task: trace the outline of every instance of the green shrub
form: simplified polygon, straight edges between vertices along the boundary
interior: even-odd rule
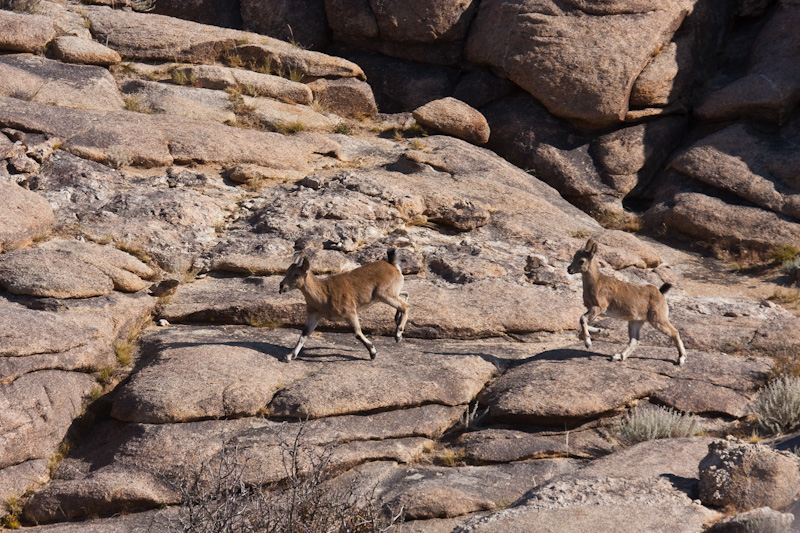
[[[771,433],[780,434],[786,433],[800,427],[800,377],[786,376],[772,382],[761,390],[751,404],[751,412],[755,415],[760,426]]]
[[[648,440],[668,438],[688,437],[696,434],[698,422],[694,416],[679,412],[671,408],[644,406],[646,407],[637,407],[628,412],[613,428],[616,438],[625,445],[630,445]]]

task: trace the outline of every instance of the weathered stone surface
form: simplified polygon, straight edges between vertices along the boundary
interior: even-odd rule
[[[11,252],[0,257],[0,286],[14,294],[59,298],[84,298],[108,294],[113,289],[134,292],[144,289],[148,285],[140,276],[147,278],[155,274],[149,267],[125,253],[114,248],[73,241],[54,241],[42,247]]]
[[[198,87],[220,90],[230,88],[237,88],[242,92],[246,94],[273,98],[291,103],[304,104],[311,104],[313,97],[311,90],[307,85],[289,80],[283,77],[216,65],[192,65],[175,68],[174,72],[183,73],[188,83]]]
[[[0,195],[3,199],[0,209],[0,252],[11,250],[25,246],[35,239],[45,236],[51,231],[55,221],[52,209],[46,200],[39,195],[24,189],[16,184],[0,181]]]
[[[55,105],[78,109],[87,109],[99,111],[110,111],[121,110],[124,104],[113,78],[107,70],[98,66],[71,65],[37,56],[23,55],[10,55],[0,57],[0,95],[43,104]]]
[[[0,468],[0,497],[4,502],[8,502],[13,498],[17,498],[28,491],[38,489],[40,485],[47,481],[49,477],[48,459],[33,459],[19,464],[3,468]]]
[[[394,0],[386,1],[372,1],[344,2],[340,0],[325,0],[328,21],[337,39],[365,49],[369,49],[385,55],[426,63],[457,66],[461,61],[463,43],[479,3],[472,0],[460,0],[454,3],[438,0],[426,0],[412,5]],[[423,19],[426,24],[418,24]]]
[[[613,364],[607,355],[598,357],[598,346],[604,352],[603,345],[596,343],[591,351],[568,349],[545,352],[532,361],[510,370],[491,384],[481,395],[481,403],[488,406],[491,417],[503,420],[517,420],[548,423],[568,421],[574,422],[604,416],[621,408],[640,398],[649,397],[663,391],[662,400],[670,406],[670,400],[676,401],[676,408],[698,407],[701,412],[723,412],[733,417],[744,410],[748,398],[758,387],[769,365],[756,359],[731,364],[731,355],[690,352],[687,367],[676,367],[674,349],[642,347],[623,364]],[[683,396],[671,395],[676,389],[683,392]],[[689,386],[696,381],[703,381],[705,385]],[[714,395],[708,394],[709,390],[715,391]]]
[[[135,106],[133,110],[149,113],[160,113],[207,120],[224,123],[233,123],[236,119],[228,95],[220,91],[191,87],[182,87],[142,80],[130,80],[122,83],[122,91],[126,96],[126,100],[133,103],[128,106]]]
[[[253,66],[262,67],[265,60],[269,59],[274,70],[295,70],[310,76],[328,76],[363,77],[363,73],[358,66],[348,61],[312,51],[297,48],[287,43],[258,34],[220,28],[158,15],[130,12],[99,7],[90,7],[86,9],[94,36],[108,36],[108,46],[117,51],[123,58],[141,61],[183,61],[191,63],[212,63],[226,54],[234,54]]]
[[[800,39],[795,30],[800,22],[800,6],[782,1],[774,8],[751,50],[747,63],[747,71],[744,76],[711,93],[695,110],[695,114],[703,120],[720,121],[740,118],[770,121],[780,123],[786,122],[800,100],[800,71],[796,59],[800,49]]]
[[[323,115],[306,106],[293,105],[266,98],[258,98],[243,96],[244,105],[249,107],[245,120],[253,120],[262,127],[277,131],[286,131],[291,132],[309,130],[327,132],[332,131],[337,122],[336,117]]]
[[[308,87],[313,91],[314,97],[327,111],[342,116],[361,118],[375,115],[378,111],[372,90],[366,82],[352,78],[330,80],[322,78],[309,83]]]
[[[490,133],[488,124],[485,118],[480,112],[466,104],[454,98],[450,97],[430,102],[414,110],[413,115],[416,121],[426,127],[432,128],[476,144],[484,144],[488,142]]]
[[[24,52],[41,53],[52,39],[56,37],[56,32],[52,22],[46,17],[36,15],[19,13],[0,9],[0,24],[4,29],[0,38],[0,49],[18,52]]]
[[[202,465],[212,466],[221,456],[237,447],[240,460],[253,467],[244,470],[243,481],[250,483],[262,483],[282,480],[286,475],[284,450],[280,447],[293,441],[302,430],[301,445],[312,454],[324,453],[325,446],[336,443],[332,449],[331,468],[347,469],[372,460],[393,460],[406,463],[418,457],[424,448],[433,443],[423,435],[438,436],[453,420],[453,415],[437,405],[417,409],[383,413],[367,416],[343,416],[304,423],[277,423],[258,418],[173,424],[126,424],[112,423],[61,464],[55,475],[56,479],[26,505],[26,516],[41,523],[65,517],[81,518],[89,514],[109,515],[128,509],[140,509],[174,502],[175,493],[164,485],[162,476],[175,481],[192,479],[193,472],[202,474],[201,483],[209,483],[208,470],[201,472]],[[120,483],[130,486],[123,500],[107,498]],[[300,469],[308,469],[308,464],[301,459]]]
[[[379,110],[383,113],[394,113],[413,110],[431,101],[447,97],[451,95],[458,81],[458,71],[453,68],[420,64],[393,58],[378,54],[359,51],[344,50],[339,53],[359,65],[366,74],[367,80],[372,87]]]
[[[533,462],[522,462],[506,465],[450,467],[402,466],[385,463],[370,464],[343,475],[338,482],[347,482],[354,476],[363,477],[361,483],[369,487],[376,477],[375,496],[390,509],[404,508],[407,521],[453,517],[484,510],[493,510],[516,500],[534,485],[544,483],[553,477],[570,473],[576,468],[577,462],[566,460],[544,460]]]
[[[551,185],[573,204],[588,212],[607,220],[621,219],[624,214],[622,199],[636,187],[643,187],[648,183],[683,135],[686,121],[683,117],[667,117],[600,135],[590,135],[551,115],[538,103],[528,96],[512,96],[494,102],[482,110],[493,133],[487,146],[519,167],[529,169],[533,175]]]
[[[308,135],[288,137],[272,133],[246,131],[217,124],[181,117],[125,112],[108,115],[96,112],[65,109],[0,97],[0,125],[12,124],[67,139],[63,149],[89,159],[107,162],[118,151],[136,166],[167,166],[177,162],[256,163],[275,168],[307,168],[315,152],[331,153],[332,142],[328,139]]]
[[[735,124],[708,136],[697,142],[670,162],[669,169],[723,192],[734,195],[759,207],[800,220],[800,185],[794,180],[800,165],[800,156],[796,149],[796,142],[800,137],[788,131],[781,135],[765,135],[742,124]]]
[[[630,89],[654,51],[666,44],[685,16],[683,5],[676,1],[662,3],[644,2],[639,4],[615,3],[598,7],[585,2],[574,2],[571,6],[577,14],[586,14],[591,16],[578,16],[562,11],[556,2],[516,2],[497,0],[481,4],[468,41],[467,58],[474,63],[498,69],[541,102],[554,114],[590,128],[598,128],[620,123],[628,112]],[[607,59],[602,68],[597,68],[598,55]]]
[[[462,446],[471,460],[481,463],[502,463],[552,457],[577,457],[583,459],[593,459],[613,451],[615,446],[602,431],[595,428],[580,428],[566,432],[560,432],[549,429],[541,431],[529,432],[511,429],[495,429],[491,428],[464,433],[455,441],[455,445]]]
[[[665,106],[676,100],[683,91],[683,85],[688,76],[679,76],[683,69],[690,69],[691,54],[690,43],[681,42],[680,46],[675,42],[670,42],[662,48],[644,69],[636,80],[631,90],[630,103],[631,107],[642,107]]]
[[[651,531],[664,533],[671,531],[702,532],[708,524],[720,518],[719,514],[693,502],[687,494],[691,492],[691,484],[697,477],[697,464],[709,439],[671,439],[645,442],[593,462],[586,468],[536,487],[521,500],[508,509],[470,520],[457,531],[464,532],[481,532],[500,531],[518,533],[532,530],[546,532],[576,532],[602,530],[625,532]]]
[[[62,522],[54,524],[27,528],[36,533],[43,532],[70,533],[141,533],[155,529],[167,530],[179,523],[179,517],[175,507],[166,509],[128,514],[107,518],[97,518],[75,522]]]
[[[91,375],[53,370],[45,370],[26,374],[9,383],[0,384],[0,450],[0,469],[16,465],[32,459],[44,459],[54,453],[72,422],[81,412],[84,400],[96,382]]]
[[[58,37],[53,41],[52,48],[53,56],[63,62],[106,66],[118,63],[122,60],[117,52],[95,41],[70,35],[63,35]]]
[[[154,5],[153,13],[192,21],[204,24],[238,29],[242,29],[242,19],[239,0],[161,0]]]
[[[296,43],[304,48],[310,48],[316,50],[324,49],[329,41],[329,31],[326,18],[324,0],[271,0],[267,2],[255,0],[241,0],[241,7],[242,18],[246,21],[249,30],[289,42]]]
[[[411,346],[380,355],[376,363],[355,361],[327,365],[323,371],[312,374],[278,392],[269,408],[271,415],[286,418],[313,418],[391,408],[408,407],[433,403],[453,406],[468,403],[492,376],[495,370],[493,365],[476,356],[455,358],[441,357],[435,365],[429,366],[432,353],[420,353]]]
[[[725,518],[707,530],[710,533],[747,533],[754,530],[771,531],[777,533],[788,533],[791,529],[792,524],[794,520],[794,515],[787,513],[782,513],[766,507],[763,507]]]
[[[462,76],[453,93],[453,97],[466,103],[475,108],[481,108],[495,100],[505,97],[518,90],[517,86],[510,80],[496,76],[488,69],[477,69]]]
[[[8,253],[0,258],[0,287],[14,294],[59,298],[85,298],[107,294],[113,290],[113,281],[100,270],[77,259],[67,252],[38,249],[32,249]]]
[[[712,243],[722,249],[737,251],[751,250],[765,255],[779,243],[789,245],[800,246],[800,224],[792,220],[780,216],[775,213],[751,206],[731,204],[719,198],[698,192],[676,193],[670,201],[655,205],[647,214],[646,224],[652,227],[660,227],[662,223],[669,229],[708,243]]]
[[[784,510],[795,500],[800,489],[800,473],[796,456],[786,452],[779,452],[759,444],[750,444],[732,441],[718,440],[708,444],[708,454],[700,463],[700,498],[705,505],[728,508],[740,512],[752,510],[761,507],[770,507],[777,510]]]
[[[112,367],[117,363],[112,345],[119,335],[124,334],[153,309],[153,299],[143,294],[132,296],[113,293],[109,296],[87,300],[35,300],[29,303],[33,309],[0,297],[0,331],[4,340],[0,356],[0,381],[12,381],[29,372],[52,369],[75,371],[97,371],[104,367]]]

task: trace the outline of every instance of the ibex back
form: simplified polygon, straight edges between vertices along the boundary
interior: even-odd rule
[[[320,279],[311,272],[309,259],[302,253],[290,266],[280,285],[280,294],[292,289],[299,289],[305,298],[307,306],[307,321],[302,333],[294,349],[287,357],[287,362],[298,356],[307,338],[314,330],[321,319],[344,320],[354,329],[356,336],[369,351],[371,359],[376,358],[377,352],[373,344],[363,335],[357,312],[379,301],[397,309],[395,316],[396,328],[395,339],[400,342],[407,320],[407,304],[403,297],[407,298],[407,293],[401,291],[404,282],[397,256],[394,248],[388,250],[387,256],[388,261],[379,261],[367,264],[348,272]]]
[[[581,316],[580,323],[586,347],[591,347],[590,332],[596,332],[600,329],[590,325],[598,316],[603,315],[628,321],[629,343],[623,351],[614,355],[613,360],[625,360],[633,351],[638,343],[641,328],[646,321],[659,331],[672,338],[679,352],[677,362],[678,366],[686,362],[686,352],[678,331],[671,324],[668,317],[668,306],[664,295],[672,286],[667,282],[659,289],[652,285],[635,285],[600,274],[596,256],[597,244],[593,239],[589,239],[584,248],[577,251],[568,269],[569,274],[581,273],[583,282],[583,299],[588,312]]]

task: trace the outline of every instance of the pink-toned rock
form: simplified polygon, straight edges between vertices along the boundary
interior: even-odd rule
[[[56,31],[52,21],[46,17],[29,14],[25,14],[4,10],[0,10],[0,50],[39,53],[43,52],[49,42],[56,37]]]
[[[41,196],[25,189],[14,183],[0,181],[0,196],[3,200],[0,204],[0,252],[22,247],[28,244],[35,238],[47,235],[51,230],[55,223],[53,211],[48,202]]]
[[[67,35],[63,35],[56,38],[52,45],[53,56],[62,61],[70,63],[88,64],[106,66],[118,63],[121,61],[120,55],[115,51],[97,42],[79,37]]]
[[[490,131],[486,118],[480,112],[461,101],[451,97],[433,101],[418,108],[413,112],[413,116],[421,125],[432,128],[476,144],[484,144],[489,141]]]

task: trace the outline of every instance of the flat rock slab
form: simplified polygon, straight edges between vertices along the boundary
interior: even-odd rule
[[[38,248],[14,251],[0,257],[0,287],[14,294],[58,298],[85,298],[105,295],[116,289],[128,292],[135,292],[143,289],[148,285],[141,277],[151,277],[155,274],[151,268],[132,256],[113,247],[67,240],[54,240]]]
[[[312,91],[307,85],[274,75],[260,73],[242,69],[232,68],[216,65],[191,65],[175,69],[176,72],[181,73],[186,77],[188,83],[196,87],[220,90],[231,88],[237,88],[245,94],[253,93],[259,96],[273,98],[283,101],[300,104],[311,104],[313,97]]]
[[[26,52],[39,53],[43,52],[49,42],[56,37],[56,30],[52,21],[48,17],[37,15],[17,13],[3,9],[0,13],[0,24],[4,29],[0,38],[0,49],[19,52]]]
[[[262,412],[291,420],[400,409],[423,405],[465,406],[494,374],[495,366],[480,356],[470,355],[468,348],[457,356],[431,342],[415,341],[389,347],[374,361],[370,360],[366,351],[349,336],[329,334],[309,342],[306,355],[289,363],[280,362],[298,335],[294,330],[266,330],[251,328],[219,328],[176,327],[149,334],[144,340],[143,354],[150,362],[123,387],[114,404],[112,415],[120,420],[153,423],[175,422],[234,416],[252,416]]]
[[[122,83],[122,91],[130,102],[144,112],[166,114],[213,121],[223,123],[230,123],[235,122],[236,116],[232,109],[232,105],[228,95],[222,91],[193,87],[186,87],[143,80],[129,80]]]
[[[356,493],[374,497],[394,513],[402,507],[405,511],[406,522],[463,516],[474,512],[487,511],[505,507],[521,497],[536,484],[543,484],[555,477],[572,473],[580,467],[580,461],[556,459],[499,465],[452,467],[439,467],[423,465],[402,465],[386,462],[369,463],[356,468],[333,480],[332,486],[356,486]]]
[[[107,66],[118,63],[122,60],[118,53],[110,48],[90,39],[83,38],[71,35],[61,35],[54,40],[52,46],[52,51],[55,58],[63,62],[94,65]]]
[[[265,60],[269,57],[273,69],[287,71],[292,69],[313,77],[365,77],[358,65],[343,59],[295,47],[287,43],[258,34],[226,29],[159,15],[129,12],[101,7],[90,7],[86,9],[94,36],[108,36],[108,46],[117,51],[123,58],[141,61],[182,61],[190,63],[211,63],[222,58],[226,52],[236,54],[255,67],[263,68]]]
[[[428,406],[415,409],[383,413],[367,416],[345,416],[304,423],[277,423],[258,418],[151,425],[110,423],[94,432],[94,439],[62,462],[53,482],[33,497],[25,508],[26,516],[41,523],[91,515],[108,516],[115,513],[152,508],[164,503],[176,503],[176,493],[163,482],[165,478],[177,482],[188,480],[205,465],[213,467],[219,456],[236,452],[247,468],[242,476],[247,483],[262,483],[282,480],[286,475],[285,446],[291,444],[301,431],[300,442],[306,458],[331,450],[331,468],[349,469],[367,461],[386,460],[408,463],[416,459],[434,443],[429,439],[437,436],[459,416],[460,410],[438,406]],[[121,484],[127,487],[125,497],[118,500],[108,498]],[[210,482],[204,470],[201,483]],[[303,458],[299,467],[304,470],[308,465]]]
[[[0,195],[3,199],[0,209],[0,252],[22,247],[28,244],[35,238],[45,236],[51,231],[55,221],[52,208],[44,198],[38,194],[27,190],[14,183],[0,181]]]
[[[87,374],[54,370],[44,370],[23,375],[14,381],[0,386],[0,469],[16,465],[32,459],[45,459],[54,453],[72,422],[81,412],[84,400],[95,384],[95,379]]]
[[[724,413],[730,416],[741,416],[751,396],[764,380],[770,365],[766,358],[743,358],[721,354],[690,351],[686,365],[677,367],[671,349],[640,346],[637,352],[623,363],[611,362],[609,356],[616,348],[607,350],[603,343],[595,343],[591,352],[577,347],[543,353],[506,373],[491,384],[481,397],[481,403],[488,405],[492,417],[501,420],[522,420],[547,423],[593,419],[623,408],[635,400],[663,392],[658,398],[668,403],[674,400],[674,407],[700,413]],[[599,355],[597,350],[608,351],[609,355]]]
[[[573,431],[561,432],[550,430],[531,432],[514,429],[489,428],[465,433],[458,438],[453,445],[463,447],[471,460],[481,463],[503,463],[552,457],[573,457],[583,459],[592,459],[611,452],[617,447],[608,437],[607,432],[594,428],[587,429],[579,428]]]
[[[37,56],[25,55],[0,56],[0,95],[9,96],[36,103],[54,105],[78,109],[86,109],[100,111],[121,111],[125,104],[109,71],[99,66],[71,65]]]
[[[591,463],[587,467],[535,488],[513,507],[468,522],[458,531],[475,532],[506,531],[516,533],[531,531],[556,532],[613,531],[628,532],[651,531],[664,533],[674,531],[699,532],[720,518],[720,514],[693,502],[687,494],[698,479],[697,467],[710,439],[694,438],[690,439],[669,439],[645,442]]]
[[[167,115],[149,115],[133,112],[123,112],[107,114],[94,111],[73,110],[0,97],[0,124],[46,133],[65,139],[63,149],[84,158],[109,164],[122,157],[134,166],[168,166],[176,163],[189,161],[228,164],[253,163],[272,168],[308,170],[315,154],[328,154],[334,152],[337,145],[329,139],[309,133],[288,137],[275,133],[249,131],[201,120]]]
[[[96,371],[104,367],[113,367],[117,360],[112,345],[120,334],[126,334],[131,327],[151,312],[155,302],[153,298],[141,293],[133,296],[116,293],[107,296],[83,300],[65,300],[43,299],[23,300],[34,309],[0,296],[0,336],[3,340],[0,350],[0,382],[10,383],[29,372],[52,369],[72,371]]]
[[[539,331],[560,331],[574,328],[582,312],[578,293],[569,290],[528,284],[520,285],[502,280],[485,280],[463,285],[448,285],[407,278],[404,290],[409,291],[409,320],[405,333],[406,338],[473,338]],[[301,327],[305,322],[305,302],[301,294],[296,291],[282,295],[277,294],[281,277],[218,278],[210,277],[183,286],[163,309],[163,317],[172,322],[210,322],[226,324],[258,323],[291,325]],[[371,334],[392,335],[394,331],[394,310],[383,305],[374,307],[360,315],[362,327]],[[344,324],[323,322],[322,328],[348,329]]]

